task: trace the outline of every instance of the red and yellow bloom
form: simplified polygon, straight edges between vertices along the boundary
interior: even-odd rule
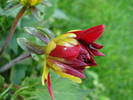
[[[102,35],[102,34],[104,31],[104,25],[100,25],[86,30],[71,31],[67,33],[57,37],[51,40],[48,44],[45,50],[46,55],[44,69],[42,77],[42,84],[43,84],[47,83],[50,94],[53,100],[54,100],[54,98],[51,87],[50,76],[49,72],[50,68],[52,70],[60,76],[71,80],[78,83],[81,83],[81,78],[85,78],[85,76],[83,73],[84,69],[89,67],[91,66],[95,66],[97,65],[95,59],[94,61],[94,56],[104,56],[104,54],[98,51],[100,49],[104,47],[94,42]]]

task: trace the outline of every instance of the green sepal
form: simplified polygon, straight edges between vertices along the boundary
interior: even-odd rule
[[[17,41],[21,48],[26,51],[37,54],[44,54],[45,52],[45,47],[44,46],[40,46],[34,43],[33,43],[25,38],[17,38]]]

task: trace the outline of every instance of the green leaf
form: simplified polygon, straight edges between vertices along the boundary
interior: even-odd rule
[[[39,11],[35,6],[34,8],[30,9],[32,13],[32,14],[36,19],[38,22],[44,21],[43,20]]]
[[[32,14],[26,14],[29,16],[24,16],[22,20],[21,18],[21,23],[22,27],[37,27],[43,25],[41,24],[40,23]],[[43,23],[43,22],[42,21],[42,23]]]
[[[0,14],[3,13],[3,9],[1,7],[0,10]]]
[[[11,83],[16,84],[20,84],[20,83],[25,76],[26,71],[27,67],[28,66],[22,65],[16,65],[16,66],[12,68],[10,78]]]
[[[21,8],[21,5],[20,4],[16,4],[11,7],[9,7],[3,10],[1,14],[0,12],[0,15],[5,16],[10,16],[15,17],[18,12]]]
[[[18,52],[18,45],[16,41],[17,36],[15,35],[17,34],[15,34],[10,42],[9,48],[14,51],[15,54],[19,53]]]
[[[0,87],[2,87],[4,83],[5,79],[0,75]]]
[[[91,92],[88,90],[82,89],[79,84],[74,83],[71,81],[67,79],[57,77],[57,75],[52,74],[52,85],[55,98],[55,100],[86,100],[87,95]],[[20,90],[23,90],[16,93],[18,94],[15,96],[17,97],[17,95],[22,97],[23,97],[24,100],[51,100],[51,97],[50,96],[46,85],[44,86],[42,86],[41,82],[41,78],[34,75],[35,76],[29,77],[28,77],[22,82]],[[21,89],[25,88],[24,90]]]
[[[53,80],[52,84],[53,83],[52,85],[55,98],[55,100],[84,100],[85,98],[89,93],[89,91],[87,90],[83,90],[82,87],[81,89],[79,85],[72,83],[73,82],[67,79],[57,78],[59,79]],[[44,100],[44,98],[47,98],[47,100],[51,100],[51,99],[47,90],[47,88],[43,89],[39,89],[35,92],[36,98],[36,100]]]
[[[72,83],[70,80],[66,79],[59,78],[52,81],[53,85],[52,83],[53,91],[55,96],[55,100],[84,100],[84,99],[88,94],[89,92],[80,88],[79,85]],[[47,100],[51,100],[51,99],[48,93],[47,88],[41,90],[39,89],[37,89],[35,93],[36,97],[36,100],[44,100],[44,98],[47,98]]]
[[[90,93],[89,92],[88,90],[85,90],[81,88],[80,87],[78,84],[74,83],[71,81],[67,79],[54,77],[50,80],[52,80],[52,85],[55,98],[55,100],[84,100],[86,96]],[[33,77],[35,78],[28,78],[23,82],[23,86],[27,86],[30,88],[26,90],[25,90],[20,93],[26,100],[51,100],[51,96],[50,98],[49,93],[47,87],[48,86],[42,86],[41,84],[41,80],[39,78]]]
[[[65,13],[61,10],[60,9],[56,9],[53,15],[53,17],[57,19],[61,19],[68,20],[68,18]]]
[[[52,16],[56,8],[57,8],[57,4],[58,0],[48,0],[51,4],[51,6],[47,7],[45,7],[44,11],[45,9],[44,13],[45,13],[44,19],[46,20]],[[40,9],[41,9],[41,8],[40,7]]]

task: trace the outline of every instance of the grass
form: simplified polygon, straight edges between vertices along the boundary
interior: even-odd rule
[[[133,45],[132,47],[133,41],[132,43],[133,36],[132,38],[133,30],[133,19],[132,15],[133,5],[132,7],[133,1],[129,0],[99,0],[96,1],[92,0],[59,0],[59,8],[63,10],[69,18],[69,20],[67,21],[59,21],[58,19],[54,25],[57,28],[62,29],[63,32],[65,32],[72,29],[78,29],[82,28],[83,29],[91,27],[100,24],[105,24],[106,26],[106,30],[104,34],[100,40],[98,42],[104,45],[106,47],[101,51],[104,52],[106,56],[100,58],[96,58],[99,65],[99,66],[91,70],[95,70],[98,74],[100,78],[100,80],[104,85],[106,88],[105,95],[106,95],[112,99],[110,100],[132,100],[133,96],[132,94],[133,92],[133,85],[132,87],[133,79],[133,66],[132,68],[133,63],[132,58],[133,60]]]

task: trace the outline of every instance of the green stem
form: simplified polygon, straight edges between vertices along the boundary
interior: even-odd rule
[[[0,73],[1,73],[9,69],[15,65],[15,64],[19,63],[19,62],[31,57],[31,54],[29,53],[25,53],[16,58],[11,61],[5,65],[0,67]]]
[[[18,13],[14,21],[13,22],[12,26],[11,26],[9,34],[4,42],[4,43],[0,51],[0,55],[2,55],[2,54],[7,47],[12,37],[13,36],[16,29],[17,25],[19,21],[22,17],[23,16],[25,11],[26,11],[26,7],[23,7]]]

